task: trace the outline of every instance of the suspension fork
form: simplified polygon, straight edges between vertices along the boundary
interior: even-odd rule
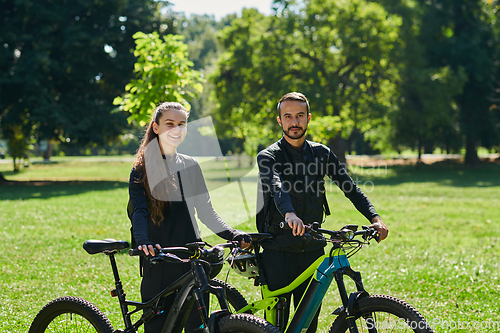
[[[346,315],[346,319],[349,327],[350,333],[359,333],[354,319],[355,305],[358,299],[369,295],[364,289],[360,272],[355,271],[350,267],[343,267],[335,272],[334,275],[338,288]],[[354,281],[356,285],[357,292],[353,292],[348,296],[345,286],[343,276],[346,275]],[[364,319],[368,321],[368,317]],[[368,332],[372,332],[371,328]]]
[[[205,271],[202,264],[198,261],[193,261],[191,264],[195,282],[195,284],[200,287],[193,290],[194,296],[198,305],[198,309],[200,313],[205,328],[209,326],[209,315],[208,310],[203,297],[207,289],[216,296],[219,302],[222,311],[229,313],[227,304],[226,300],[224,296],[224,291],[219,288],[215,288],[210,285]]]

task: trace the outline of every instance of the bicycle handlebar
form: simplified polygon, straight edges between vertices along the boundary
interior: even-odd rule
[[[150,257],[154,261],[164,261],[183,262],[187,259],[180,259],[176,254],[188,254],[191,258],[186,260],[197,259],[206,259],[214,255],[218,255],[220,252],[224,252],[223,248],[233,248],[238,246],[233,242],[218,244],[208,249],[203,248],[207,244],[203,242],[196,242],[194,243],[190,243],[183,247],[169,247],[158,249],[155,248],[155,256],[153,257],[145,254],[144,251],[136,249],[129,249],[129,256],[137,256]]]
[[[379,238],[378,231],[374,229],[367,226],[362,226],[363,230],[357,231],[358,225],[348,225],[344,227],[339,230],[332,230],[319,228],[319,222],[315,222],[305,226],[306,230],[305,234],[313,235],[326,234],[336,239],[343,241],[349,241],[353,240],[357,236],[361,236],[366,242],[373,238],[378,242]],[[291,230],[287,222],[280,222],[280,228],[284,230]]]

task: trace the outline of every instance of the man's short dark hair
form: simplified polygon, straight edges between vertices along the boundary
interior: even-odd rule
[[[277,106],[278,114],[279,117],[281,117],[280,112],[280,107],[282,102],[289,100],[302,102],[306,103],[307,107],[307,114],[309,114],[309,104],[307,98],[302,93],[296,92],[291,92],[286,94],[282,97],[281,98]]]

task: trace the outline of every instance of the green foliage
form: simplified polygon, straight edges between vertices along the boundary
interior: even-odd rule
[[[308,126],[308,132],[314,141],[323,142],[327,142],[331,137],[336,135],[341,129],[340,120],[340,116],[322,116],[324,117],[312,118]]]
[[[436,0],[423,3],[424,14],[421,20],[427,24],[422,25],[420,37],[425,44],[425,56],[429,64],[436,67],[446,64],[455,72],[463,69],[467,78],[463,91],[456,99],[457,108],[459,112],[460,132],[465,138],[466,155],[465,164],[478,164],[477,145],[481,144],[490,148],[498,137],[499,130],[497,119],[492,111],[490,97],[494,82],[491,74],[498,68],[498,46],[500,35],[497,30],[495,35],[495,24],[498,25],[498,17],[488,4],[481,0]]]
[[[178,35],[167,35],[162,38],[155,32],[148,34],[139,32],[134,35],[136,43],[135,54],[137,58],[134,71],[136,75],[125,88],[127,92],[124,97],[115,97],[114,105],[121,105],[125,111],[130,111],[129,122],[136,121],[142,126],[146,124],[150,118],[150,113],[160,102],[169,101],[177,101],[182,103],[190,110],[187,100],[195,96],[197,92],[202,92],[202,78],[199,72],[192,69],[193,63],[187,59],[187,45],[182,42],[185,37]]]
[[[319,121],[321,116],[337,116],[340,121],[340,131],[345,138],[356,128],[367,129],[378,125],[390,106],[390,92],[397,77],[397,72],[389,56],[397,38],[400,19],[396,16],[387,14],[382,6],[375,3],[361,0],[353,1],[313,0],[304,2],[302,6],[286,6],[278,10],[275,16],[266,17],[254,10],[243,10],[242,18],[233,20],[232,25],[224,30],[221,37],[226,50],[219,64],[219,71],[211,77],[215,85],[215,93],[219,104],[217,110],[218,129],[224,133],[255,140],[266,145],[276,137],[276,102],[282,95],[290,91],[302,91],[309,99],[313,116]],[[333,137],[337,132],[330,132],[329,137]]]
[[[122,92],[125,84],[131,79],[135,57],[131,52],[134,43],[132,35],[139,30],[147,32],[160,28],[157,12],[162,2],[151,0],[118,0],[102,1],[86,0],[68,1],[1,0],[2,18],[0,33],[2,40],[0,55],[0,114],[2,120],[27,118],[28,122],[16,122],[26,128],[25,132],[33,133],[35,140],[54,140],[82,146],[90,143],[103,144],[118,136],[127,125],[125,113],[111,114],[113,98]]]
[[[10,126],[4,131],[10,139],[7,145],[9,153],[13,160],[13,164],[14,172],[19,171],[19,165],[17,162],[18,159],[22,159],[26,158],[26,155],[28,147],[28,142],[27,137],[23,131],[23,126],[14,124]]]
[[[448,67],[438,69],[430,68],[410,69],[408,78],[413,79],[405,85],[407,89],[402,98],[400,111],[396,116],[396,139],[398,143],[412,147],[416,144],[419,155],[424,146],[431,147],[437,144],[445,148],[447,152],[456,151],[460,148],[461,144],[458,131],[459,125],[458,112],[455,98],[461,93],[466,80],[466,76],[462,67],[456,73]]]
[[[223,51],[223,47],[217,37],[218,31],[230,24],[231,20],[236,18],[236,13],[225,17],[218,22],[213,15],[191,15],[188,19],[183,16],[177,18],[179,29],[179,33],[185,36],[185,42],[188,46],[188,57],[193,63],[193,69],[200,71],[204,77],[211,75],[215,70],[217,61]],[[203,85],[203,91],[197,97],[192,99],[191,104],[190,120],[212,115],[215,108],[215,103],[211,98],[211,94],[214,89],[212,81],[204,80]]]

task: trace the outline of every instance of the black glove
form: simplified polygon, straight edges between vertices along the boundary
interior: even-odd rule
[[[250,235],[244,232],[242,232],[240,231],[237,235],[233,237],[232,241],[234,241],[238,242],[238,246],[242,247],[241,246],[241,242],[243,241],[249,244],[252,242],[252,239]]]

